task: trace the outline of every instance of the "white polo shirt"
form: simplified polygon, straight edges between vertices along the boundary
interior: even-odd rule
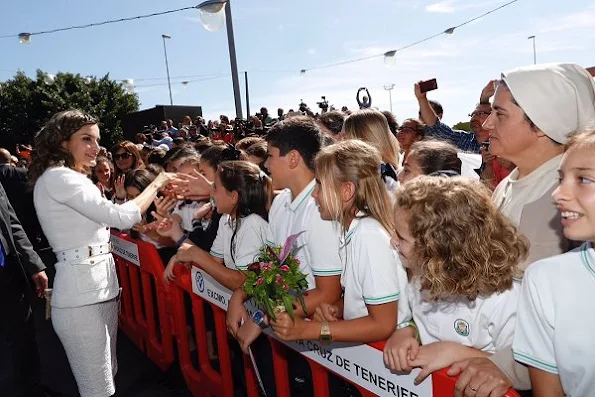
[[[176,206],[172,212],[172,215],[175,214],[179,215],[182,221],[181,225],[184,231],[191,232],[193,229],[193,222],[195,213],[206,203],[202,202],[192,201],[191,203],[187,203],[182,200],[176,203]]]
[[[259,254],[259,249],[266,244],[266,237],[268,229],[268,223],[258,215],[254,214],[249,215],[241,219],[240,225],[235,237],[235,249],[232,256],[232,247],[231,245],[235,221],[231,220],[230,214],[226,214],[221,217],[216,237],[211,248],[210,253],[214,257],[223,259],[225,266],[231,269],[247,270],[248,266],[252,263]]]
[[[290,189],[285,189],[275,198],[269,211],[269,230],[267,243],[271,245],[283,245],[290,235],[305,231],[297,239],[294,245],[294,254],[300,262],[300,269],[305,275],[310,290],[316,288],[314,276],[336,276],[342,274],[342,267],[338,252],[339,248],[340,228],[336,222],[328,221],[322,219],[314,199],[311,194],[315,187],[315,180],[312,180],[293,200]]]
[[[358,213],[341,242],[340,255],[344,268],[341,278],[341,284],[344,290],[344,319],[347,320],[364,317],[369,314],[366,305],[377,305],[401,300],[398,306],[398,322],[406,318],[411,318],[407,302],[407,298],[402,296],[406,293],[407,276],[396,251],[391,247],[389,234],[378,221],[370,217],[363,217],[364,213]]]
[[[542,260],[533,264],[525,271],[518,310],[518,317],[513,346],[514,358],[524,364],[551,373],[559,375],[564,392],[568,396],[592,396],[595,391],[595,360],[592,355],[595,350],[595,318],[593,306],[595,302],[595,252],[590,242],[570,252]]]
[[[417,279],[408,286],[408,293],[410,306],[415,323],[418,328],[422,344],[444,341],[456,342],[482,351],[492,353],[512,344],[516,321],[516,310],[520,292],[520,285],[519,281],[513,281],[512,289],[486,297],[478,297],[473,303],[465,298],[449,301],[442,300],[431,302],[424,299],[427,294],[420,290],[420,283]]]

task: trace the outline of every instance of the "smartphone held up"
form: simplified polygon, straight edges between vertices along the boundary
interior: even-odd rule
[[[438,88],[437,81],[435,78],[430,80],[420,82],[419,85],[420,91],[421,93],[425,93],[429,91],[435,90]]]

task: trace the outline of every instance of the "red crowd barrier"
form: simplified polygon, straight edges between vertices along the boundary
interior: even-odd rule
[[[128,235],[113,231],[111,239],[122,289],[122,308],[120,316],[120,325],[123,331],[158,367],[164,371],[170,367],[174,360],[172,325],[172,306],[169,288],[163,281],[164,266],[155,247],[150,243],[134,240]]]
[[[113,233],[114,255],[123,292],[120,326],[124,333],[162,369],[166,369],[174,360],[172,337],[176,340],[181,372],[190,392],[195,396],[216,396],[233,397],[235,385],[245,388],[248,397],[259,397],[259,390],[253,366],[248,356],[242,354],[243,360],[234,371],[231,360],[239,361],[237,343],[231,340],[226,330],[225,311],[231,293],[198,268],[193,268],[191,273],[183,265],[175,268],[176,280],[169,287],[162,281],[163,265],[154,247],[150,244],[134,240],[122,233]],[[348,345],[336,343],[325,348],[316,341],[306,341],[290,343],[279,341],[268,332],[268,339],[271,345],[274,377],[278,397],[289,397],[291,393],[288,365],[295,350],[305,356],[312,374],[314,397],[330,397],[329,384],[329,374],[338,376],[357,389],[363,397],[380,395],[406,397],[452,396],[456,379],[446,375],[446,369],[432,373],[431,379],[418,386],[413,386],[414,375],[395,375],[387,371],[382,362],[383,342],[367,345]],[[213,339],[217,347],[217,360],[210,359],[207,332],[210,325],[212,329]],[[206,305],[211,308],[213,320],[209,322],[205,310]],[[507,397],[519,397],[515,391],[510,390]],[[192,349],[191,341],[195,342],[196,350]],[[185,309],[189,303],[191,310]]]

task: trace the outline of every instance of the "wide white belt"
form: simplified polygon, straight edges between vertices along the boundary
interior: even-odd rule
[[[69,250],[61,251],[55,253],[57,258],[58,262],[62,262],[74,260],[83,260],[95,256],[110,253],[112,252],[112,247],[110,242],[106,244],[85,246]]]

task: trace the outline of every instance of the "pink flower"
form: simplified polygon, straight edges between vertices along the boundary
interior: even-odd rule
[[[295,258],[294,261],[295,259],[295,263],[299,265],[300,264],[302,263],[298,260],[300,259]]]
[[[280,268],[281,271],[288,272],[290,270],[289,266],[285,265],[282,265]]]
[[[264,281],[263,277],[259,277],[256,281],[256,285],[261,285]]]
[[[282,286],[282,289],[286,291],[288,290],[288,285],[284,283]]]
[[[261,261],[260,266],[261,271],[267,271],[271,269],[272,268],[272,264],[270,262],[266,263]]]
[[[281,284],[283,282],[282,278],[280,274],[276,274],[276,276],[275,283],[277,284]]]

